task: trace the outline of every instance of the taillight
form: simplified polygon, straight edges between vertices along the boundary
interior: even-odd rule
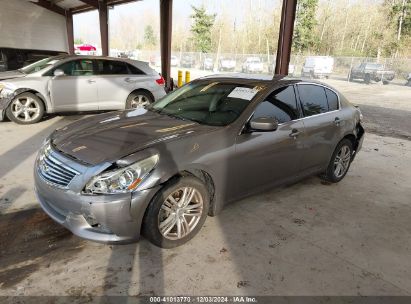
[[[160,78],[155,80],[157,83],[157,84],[161,85],[165,85],[165,81],[163,77],[160,75]]]

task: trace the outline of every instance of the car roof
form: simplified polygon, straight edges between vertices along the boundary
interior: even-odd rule
[[[229,74],[220,74],[210,75],[194,80],[195,81],[204,81],[211,82],[209,81],[230,82],[235,82],[239,84],[259,85],[260,84],[268,84],[272,86],[277,86],[297,84],[311,84],[323,86],[331,89],[338,92],[336,89],[329,85],[319,81],[313,80],[309,80],[297,78],[291,78],[287,76],[279,75],[256,74],[234,73]]]
[[[127,60],[133,61],[132,59],[126,58],[114,57],[106,56],[102,56],[84,55],[57,55],[62,57],[61,58],[65,60],[70,59],[91,59],[89,60],[96,59],[101,59],[112,60],[125,61],[129,61]]]

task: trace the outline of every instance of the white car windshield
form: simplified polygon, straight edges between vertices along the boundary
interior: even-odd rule
[[[64,56],[52,56],[54,57],[49,57],[36,62],[20,69],[18,70],[26,74],[31,74],[39,71],[56,63],[60,60],[64,58]]]

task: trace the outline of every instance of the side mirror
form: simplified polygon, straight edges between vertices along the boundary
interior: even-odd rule
[[[255,131],[264,132],[273,131],[277,130],[278,126],[278,122],[277,119],[268,117],[259,117],[261,118],[256,118],[251,120],[249,126],[250,124],[251,131]]]
[[[56,77],[60,76],[64,76],[65,75],[64,71],[60,69],[56,69],[54,72],[54,76],[58,76]]]

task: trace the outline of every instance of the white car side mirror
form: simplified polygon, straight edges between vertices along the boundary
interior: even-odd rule
[[[56,69],[54,72],[54,76],[61,76],[65,75],[64,71],[60,69]]]

